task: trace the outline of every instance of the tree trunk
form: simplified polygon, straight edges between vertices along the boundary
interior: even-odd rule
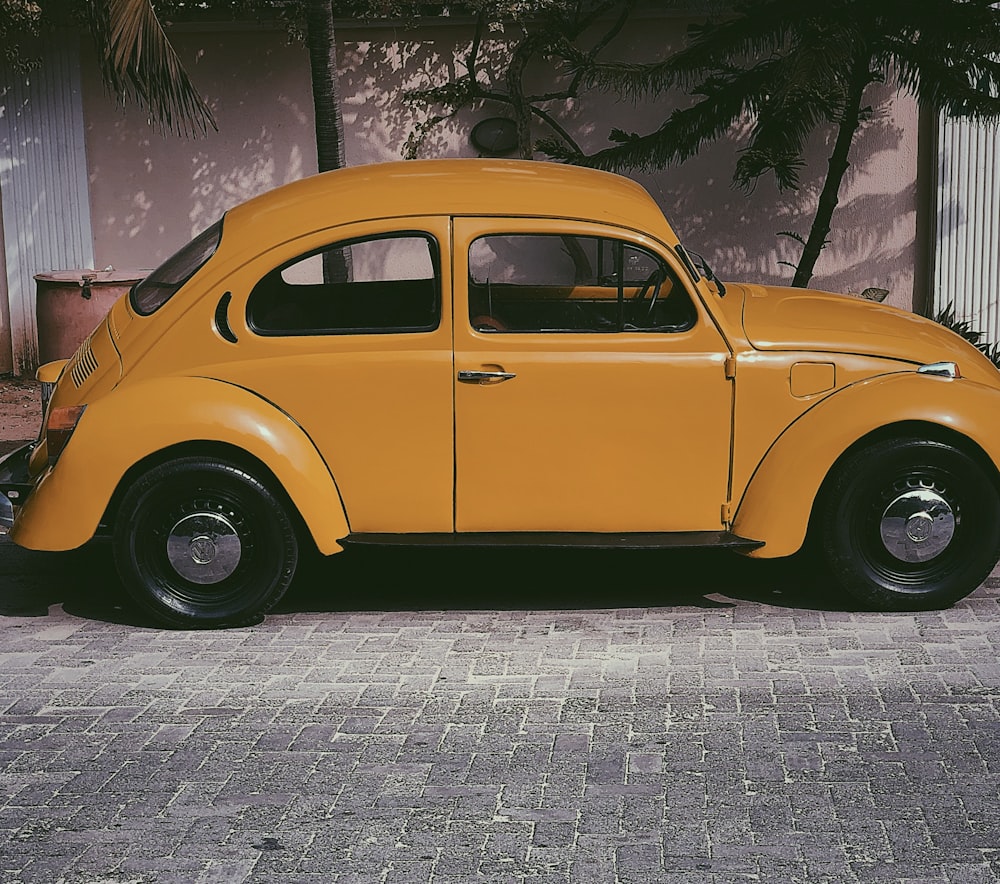
[[[506,73],[507,90],[517,132],[518,144],[518,154],[521,159],[534,159],[534,153],[531,135],[531,105],[525,96],[523,80],[525,69],[535,51],[538,38],[534,35],[529,35],[516,46]]]
[[[341,114],[336,63],[336,41],[332,0],[306,0],[306,42],[309,54],[315,117],[318,172],[345,168],[343,126]],[[323,254],[324,278],[326,282],[345,282],[351,279],[350,252],[338,249]]]
[[[792,283],[793,287],[806,287],[812,278],[815,266],[829,234],[833,215],[838,205],[840,187],[849,166],[848,155],[860,123],[861,103],[865,90],[871,81],[868,61],[866,57],[862,63],[857,64],[845,97],[844,112],[839,125],[836,142],[828,163],[828,172],[818,203],[811,229],[796,269]]]

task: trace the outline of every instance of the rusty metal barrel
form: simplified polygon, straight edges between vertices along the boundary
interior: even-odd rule
[[[141,272],[113,270],[98,271],[86,270],[64,270],[36,274],[36,310],[39,352],[39,360],[41,364],[54,360],[68,358],[76,351],[81,343],[101,321],[118,298],[145,275]]]

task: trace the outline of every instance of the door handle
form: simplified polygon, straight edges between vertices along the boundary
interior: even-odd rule
[[[486,385],[499,383],[517,377],[514,373],[498,371],[460,370],[457,376],[459,381],[477,383],[481,385]]]

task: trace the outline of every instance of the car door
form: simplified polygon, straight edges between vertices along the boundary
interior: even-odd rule
[[[342,497],[352,533],[393,533],[450,532],[453,527],[453,443],[451,294],[448,217],[410,217],[347,225],[294,238],[251,260],[226,280],[234,301],[230,311],[240,343],[231,347],[231,363],[213,368],[221,378],[247,388],[276,405],[304,429],[329,466]]]
[[[725,367],[730,352],[673,252],[654,240],[618,228],[581,222],[485,218],[454,219],[454,285],[456,530],[460,532],[530,531],[547,532],[659,532],[720,530],[728,491],[733,392]]]

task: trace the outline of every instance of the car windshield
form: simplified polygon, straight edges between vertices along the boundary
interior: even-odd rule
[[[130,292],[131,303],[134,310],[141,315],[148,316],[160,308],[204,265],[217,249],[222,236],[222,218],[189,242],[144,279],[135,285]]]

